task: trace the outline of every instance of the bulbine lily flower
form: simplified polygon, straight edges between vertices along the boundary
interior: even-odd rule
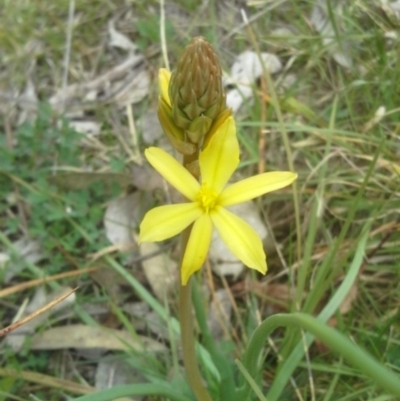
[[[146,150],[145,155],[150,164],[173,186],[190,201],[185,203],[156,207],[146,214],[140,226],[139,242],[150,242],[161,241],[177,235],[193,223],[181,267],[181,281],[184,286],[192,274],[200,269],[206,258],[211,242],[213,226],[215,226],[220,236],[231,252],[247,266],[265,274],[268,269],[261,239],[250,225],[227,209],[227,207],[247,201],[264,194],[290,185],[298,176],[292,172],[270,172],[254,176],[230,185],[226,185],[239,163],[239,146],[233,117],[228,117],[212,136],[206,148],[200,153],[199,162],[201,177],[200,183],[175,159],[163,150],[155,147]]]

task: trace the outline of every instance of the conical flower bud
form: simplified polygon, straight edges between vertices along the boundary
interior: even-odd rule
[[[226,98],[222,86],[222,72],[218,58],[210,44],[203,37],[197,37],[192,40],[184,50],[175,70],[171,76],[168,91],[171,104],[171,117],[175,125],[184,131],[191,142],[197,144],[208,132],[215,119],[226,109]]]

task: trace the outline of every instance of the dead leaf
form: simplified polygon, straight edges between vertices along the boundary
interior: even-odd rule
[[[133,236],[134,229],[136,228],[139,216],[135,212],[138,208],[137,204],[140,200],[140,196],[138,192],[126,196],[115,199],[108,203],[104,218],[104,223],[106,235],[109,241],[113,244],[118,246],[122,249],[130,249],[135,243]]]
[[[273,54],[265,52],[261,53],[262,63],[258,55],[258,54],[252,51],[244,51],[236,57],[235,61],[231,67],[230,74],[227,84],[251,84],[263,75],[263,66],[268,70],[270,74],[274,74],[278,72],[282,69],[282,64],[279,58]]]
[[[121,33],[115,29],[114,21],[110,19],[108,26],[108,31],[110,38],[110,46],[116,47],[125,50],[133,52],[137,50],[137,46],[125,35]]]
[[[144,273],[155,295],[163,302],[166,300],[168,295],[178,287],[179,273],[178,263],[174,261],[165,253],[160,251],[159,245],[152,243],[144,242],[139,245],[140,254],[144,257],[151,254],[155,254],[155,256],[148,258],[144,258],[142,265]]]
[[[150,307],[147,303],[142,301],[143,302],[125,302],[122,306],[123,311],[133,318],[133,324],[136,330],[143,332],[146,326],[144,319],[151,311]]]
[[[234,113],[236,113],[240,108],[243,104],[245,100],[251,98],[253,94],[253,91],[251,87],[247,85],[239,85],[238,83],[237,88],[232,89],[227,92],[226,99],[227,106],[231,108]]]
[[[134,303],[126,303],[123,305],[123,309],[126,313],[134,318],[133,323],[138,330],[142,331],[148,330],[155,335],[160,339],[171,341],[170,333],[165,323],[156,312],[152,311],[147,303],[143,302],[136,302]]]
[[[232,306],[230,300],[229,294],[227,293],[226,289],[223,288],[218,290],[213,294],[213,298],[210,304],[209,309],[209,313],[207,319],[207,323],[212,336],[217,341],[222,339],[224,335],[227,331],[229,326],[229,322],[232,310]]]
[[[157,140],[161,138],[164,134],[157,116],[157,112],[155,109],[151,109],[144,114],[139,121],[139,125],[141,126],[141,132],[142,132],[141,136],[143,140],[146,145],[153,145]]]
[[[31,340],[30,350],[52,350],[72,348],[85,349],[91,349],[95,348],[107,350],[119,350],[128,351],[132,349],[139,352],[153,352],[162,351],[166,349],[164,345],[150,338],[141,336],[132,337],[132,333],[124,330],[109,329],[99,326],[88,326],[81,324],[74,325],[55,327],[34,335]]]
[[[148,95],[151,81],[149,72],[143,69],[141,70],[136,70],[132,72],[121,82],[116,83],[110,87],[109,94],[106,102],[114,102],[121,108],[126,106],[126,105],[139,103],[141,101]]]
[[[157,338],[162,340],[171,341],[171,337],[168,328],[165,323],[157,313],[153,311],[150,311],[144,318],[147,327],[156,337]],[[176,340],[178,340],[177,337]]]
[[[282,64],[280,60],[276,55],[269,53],[261,53],[262,63],[259,57],[254,51],[246,51],[237,56],[231,68],[230,76],[224,80],[224,85],[235,85],[237,87],[227,92],[227,105],[236,113],[242,105],[244,100],[252,97],[253,93],[252,87],[256,80],[262,76],[264,67],[272,74],[279,72],[282,68]]]
[[[76,121],[71,120],[70,122],[69,120],[69,125],[76,131],[83,134],[88,135],[95,136],[99,135],[101,127],[101,124],[98,123],[94,121],[82,121],[74,120]]]
[[[327,0],[316,0],[311,13],[310,20],[316,30],[322,37],[323,44],[329,51],[336,62],[343,67],[348,69],[352,67],[353,63],[349,50],[351,46],[349,40],[342,40],[339,44],[337,41],[335,31],[330,18],[329,15]],[[334,7],[334,12],[339,22],[342,15],[343,2],[335,2],[337,3],[331,7]],[[337,24],[338,30],[343,31],[342,23]],[[341,31],[341,36],[345,38],[345,33]]]
[[[117,95],[115,92],[109,93],[110,83],[116,80],[124,80],[131,71],[139,66],[144,60],[144,56],[140,54],[131,54],[128,58],[108,71],[96,78],[90,81],[72,84],[64,88],[59,89],[49,100],[53,108],[58,111],[63,111],[66,107],[71,106],[76,103],[82,102],[89,93],[91,94],[91,99],[98,99],[99,93],[104,93],[104,94],[101,100],[106,101],[112,97]],[[77,108],[81,109],[82,105]]]
[[[115,386],[135,383],[136,382],[145,382],[146,380],[139,372],[130,365],[121,359],[114,359],[109,358],[100,360],[97,366],[95,378],[95,386],[97,390],[103,390],[111,388]],[[125,397],[116,399],[113,401],[122,401],[143,400],[145,397],[140,397]]]

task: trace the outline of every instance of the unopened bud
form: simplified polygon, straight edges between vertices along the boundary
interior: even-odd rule
[[[179,60],[176,68],[171,77],[168,90],[171,103],[171,115],[175,125],[183,130],[192,143],[198,143],[208,132],[214,121],[226,108],[226,97],[222,85],[222,72],[218,58],[210,44],[203,37],[197,37],[192,40],[184,50]]]

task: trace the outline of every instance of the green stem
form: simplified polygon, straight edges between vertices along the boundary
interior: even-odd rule
[[[186,285],[181,285],[179,295],[179,317],[181,328],[181,337],[183,356],[183,360],[189,384],[198,401],[212,401],[211,397],[203,383],[203,380],[199,368],[195,348],[195,342],[193,321],[192,312],[191,279],[190,277]],[[181,264],[184,255],[191,230],[191,226],[183,231],[181,238]],[[193,155],[184,157],[183,164],[185,167],[194,161],[199,157],[197,152]]]
[[[193,391],[198,401],[212,401],[212,400],[207,390],[203,384],[203,380],[198,365],[198,363],[195,351],[195,343],[193,322],[192,315],[191,284],[191,278],[185,286],[181,285],[180,289],[179,306],[179,318],[181,326],[181,336],[183,355],[183,360],[189,384]]]

